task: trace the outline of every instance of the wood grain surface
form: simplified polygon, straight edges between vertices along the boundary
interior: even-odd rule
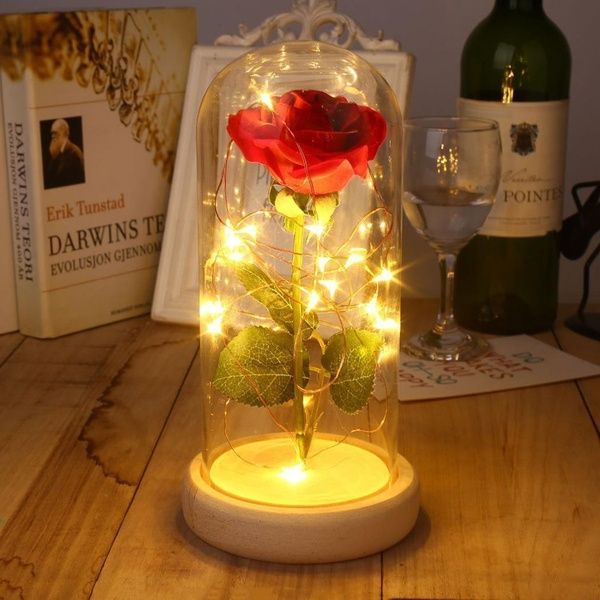
[[[2,365],[18,347],[25,339],[21,334],[17,333],[10,333],[8,334],[0,335],[0,365]]]
[[[401,404],[400,411],[401,450],[418,471],[422,487],[421,511],[415,529],[404,541],[380,555],[337,564],[293,566],[247,560],[216,550],[194,536],[182,520],[179,499],[181,480],[187,465],[200,448],[198,377],[201,366],[194,329],[156,323],[141,317],[53,340],[37,340],[14,334],[0,335],[0,599],[236,599],[395,599],[600,599],[600,513],[600,454],[597,425],[600,414],[600,378],[457,398]],[[573,308],[565,308],[555,328],[539,338],[592,362],[600,363],[600,344],[567,330],[560,319]],[[402,320],[405,332],[429,326],[435,310],[434,302],[407,302]]]
[[[575,313],[575,307],[571,306],[567,307],[561,306],[559,312],[558,324],[554,329],[561,348],[566,351],[592,363],[600,365],[600,342],[576,333],[564,325],[564,320]],[[591,414],[595,422],[597,430],[600,430],[600,378],[589,378],[576,382],[583,399]],[[597,307],[589,309],[593,312],[600,312],[600,308]]]

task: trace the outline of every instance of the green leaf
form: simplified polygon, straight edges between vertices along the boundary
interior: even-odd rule
[[[293,333],[293,308],[290,290],[279,285],[266,273],[256,265],[249,263],[236,263],[235,268],[236,275],[242,284],[252,297],[265,306],[273,320],[279,325],[285,328],[289,333]],[[313,331],[318,325],[318,318],[313,312],[304,314],[302,330],[303,339],[308,339]]]
[[[270,276],[257,266],[251,263],[236,263],[235,268],[236,275],[242,284],[252,297],[265,306],[276,323],[288,329],[292,322],[292,306],[291,299],[284,289],[281,288]]]
[[[244,329],[226,345],[220,354],[217,368],[213,382],[214,387],[230,399],[253,406],[270,406],[283,403],[294,397],[293,372],[293,337],[285,332],[277,332],[264,327],[253,326]]]
[[[367,403],[373,388],[378,356],[383,340],[377,333],[366,330],[347,329],[345,332],[336,334],[329,339],[322,360],[322,364],[329,372],[332,380],[340,368],[338,376],[331,384],[331,396],[336,405],[346,413],[353,414],[362,409]]]

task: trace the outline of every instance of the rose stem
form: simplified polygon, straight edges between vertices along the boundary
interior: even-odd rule
[[[294,419],[297,448],[300,458],[304,461],[308,453],[307,440],[305,436],[305,416],[302,387],[303,377],[303,362],[302,315],[301,281],[303,257],[304,214],[293,219],[293,244],[292,275],[293,332],[294,336],[293,356],[294,364],[293,368],[294,388]]]

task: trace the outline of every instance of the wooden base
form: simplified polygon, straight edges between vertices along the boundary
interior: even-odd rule
[[[188,525],[200,538],[219,549],[248,558],[281,563],[322,563],[354,559],[381,551],[393,545],[406,536],[415,524],[419,508],[419,484],[413,468],[402,456],[398,456],[399,472],[397,479],[390,487],[370,497],[338,505],[302,508],[273,506],[249,502],[229,496],[210,486],[201,475],[202,459],[200,454],[190,464],[184,483],[182,493],[183,514]]]

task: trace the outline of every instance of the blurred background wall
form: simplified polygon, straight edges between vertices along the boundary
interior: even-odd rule
[[[459,61],[464,41],[472,29],[492,8],[493,0],[337,0],[337,10],[355,19],[367,34],[373,36],[381,29],[386,38],[398,40],[404,50],[416,55],[416,69],[410,112],[411,116],[453,114],[459,87]],[[564,216],[576,211],[569,189],[576,183],[600,178],[600,52],[597,39],[600,28],[600,2],[596,0],[544,0],[546,13],[559,25],[569,42],[573,60],[565,191]],[[195,6],[198,12],[198,43],[210,45],[219,35],[237,33],[239,24],[244,23],[251,28],[257,26],[268,16],[289,11],[293,0],[81,0],[74,2],[39,0],[1,0],[0,8],[1,13],[61,10],[162,6]],[[438,273],[433,254],[407,225],[404,230],[407,293],[414,296],[434,297],[438,295]],[[574,261],[561,260],[560,299],[564,302],[577,302],[580,296],[584,258]],[[600,259],[593,267],[591,301],[600,302]],[[594,238],[586,256],[599,240]]]

